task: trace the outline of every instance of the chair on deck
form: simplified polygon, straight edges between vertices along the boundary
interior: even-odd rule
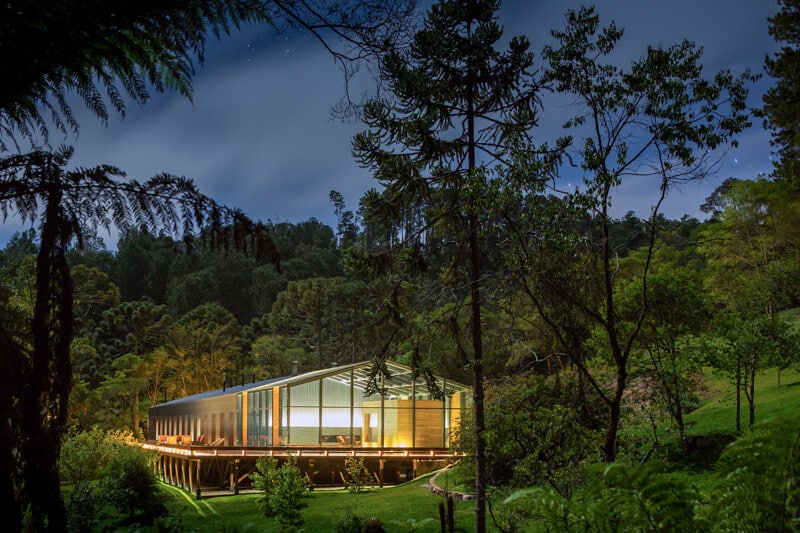
[[[220,437],[211,443],[210,446],[221,446],[223,445],[225,441],[225,437]]]

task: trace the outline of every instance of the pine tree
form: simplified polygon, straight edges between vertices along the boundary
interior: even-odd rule
[[[455,243],[448,251],[451,267],[444,277],[458,287],[467,287],[462,296],[469,313],[468,336],[470,348],[462,347],[459,331],[453,331],[458,351],[473,371],[476,469],[476,531],[484,531],[486,486],[484,421],[484,358],[482,312],[485,294],[482,256],[486,251],[483,239],[490,219],[486,214],[493,209],[504,184],[516,147],[530,147],[530,130],[536,125],[537,85],[530,72],[533,60],[526,37],[512,37],[505,52],[497,49],[503,34],[495,15],[501,3],[497,0],[442,1],[433,5],[408,51],[387,53],[380,62],[380,77],[393,94],[394,100],[374,99],[365,106],[362,117],[370,130],[354,138],[354,153],[361,165],[371,169],[384,188],[382,193],[371,192],[365,197],[368,222],[380,220],[395,229],[398,222],[404,222],[403,231],[392,235],[389,241],[394,248],[405,248],[418,266],[426,241],[433,239]],[[409,213],[418,213],[414,217],[402,219]]]
[[[775,164],[776,174],[800,187],[800,67],[800,34],[797,29],[800,25],[800,0],[778,0],[781,8],[777,14],[769,19],[770,25],[770,33],[776,41],[784,43],[780,50],[774,56],[766,58],[765,67],[766,73],[778,80],[763,96],[764,106],[763,111],[766,116],[765,124],[772,129],[773,138],[772,142],[780,158]]]

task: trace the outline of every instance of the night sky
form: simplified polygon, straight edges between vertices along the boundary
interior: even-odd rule
[[[76,147],[75,165],[113,164],[126,171],[129,177],[143,180],[163,171],[194,178],[203,192],[228,205],[240,207],[253,219],[298,222],[314,217],[333,226],[335,221],[328,196],[332,188],[342,193],[349,209],[356,211],[361,193],[376,184],[367,171],[358,167],[350,155],[352,136],[364,127],[330,118],[330,109],[343,95],[344,79],[336,64],[315,39],[307,34],[274,35],[269,28],[249,26],[221,40],[210,39],[205,62],[195,78],[193,103],[175,94],[156,94],[144,108],[129,107],[126,118],[114,117],[106,128],[81,111],[80,135],[52,139],[52,144],[68,143]],[[596,3],[603,24],[612,21],[626,30],[617,53],[621,61],[644,55],[647,45],[670,45],[686,38],[704,46],[703,62],[709,75],[723,68],[739,73],[746,68],[761,73],[765,55],[778,49],[768,32],[767,18],[778,9],[774,0],[607,0]],[[702,184],[690,184],[671,194],[662,211],[673,219],[685,214],[704,218],[698,207],[713,188],[729,176],[748,178],[771,171],[769,136],[757,118],[753,127],[739,137],[740,147],[730,150],[720,171]],[[564,28],[566,9],[580,7],[580,2],[547,0],[507,0],[499,14],[507,35],[527,34],[536,54],[550,40],[550,28]],[[622,188],[613,201],[616,217],[630,210],[646,217],[655,194],[647,182],[632,182]],[[548,110],[536,138],[551,141],[560,134],[559,125],[570,112],[554,103]],[[751,106],[760,106],[762,93],[771,83],[764,79],[751,88]],[[358,94],[370,91],[369,81],[363,75],[352,88]],[[16,227],[8,222],[0,235],[3,241]]]

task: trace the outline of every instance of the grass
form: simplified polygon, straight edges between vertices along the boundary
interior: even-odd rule
[[[428,491],[429,474],[400,486],[367,490],[357,495],[344,490],[319,490],[312,492],[306,500],[308,506],[302,511],[305,522],[304,530],[310,532],[335,532],[337,524],[348,512],[364,518],[377,517],[382,521],[387,532],[439,532],[438,507],[443,500]],[[676,473],[703,493],[714,483],[713,462],[722,447],[735,437],[735,389],[726,377],[708,372],[705,381],[707,390],[700,407],[686,417],[689,436],[705,436],[713,441],[715,448],[709,455],[689,457],[674,445],[674,453],[668,453],[668,462]],[[223,496],[196,501],[185,491],[162,484],[171,515],[182,517],[182,532],[256,532],[281,531],[276,521],[261,514],[256,503],[257,495]],[[777,370],[772,369],[758,374],[756,382],[756,423],[784,413],[800,410],[800,371],[787,369],[781,373],[779,386]],[[440,475],[436,483],[452,491],[471,492],[471,473],[454,469]],[[474,503],[458,501],[455,507],[456,531],[474,531]],[[742,426],[747,428],[747,403],[742,397]],[[489,522],[489,531],[495,531]]]
[[[731,380],[719,375],[706,373],[706,383],[710,397],[697,409],[687,415],[686,420],[691,435],[730,434],[735,433],[735,388]],[[795,412],[800,408],[800,372],[791,369],[780,372],[780,385],[778,385],[778,373],[775,368],[757,374],[756,379],[755,408],[755,421],[760,422],[781,414]],[[748,427],[747,399],[742,394],[742,428]]]
[[[335,532],[337,523],[349,512],[363,518],[376,517],[381,520],[387,533],[412,531],[421,533],[440,532],[438,504],[444,500],[429,493],[427,486],[430,474],[399,486],[380,489],[370,489],[356,495],[344,490],[319,490],[311,492],[305,502],[309,505],[302,512],[305,521],[304,530],[310,532]],[[276,521],[261,514],[256,503],[257,495],[253,494],[217,497],[196,501],[186,492],[164,484],[164,492],[168,497],[167,505],[172,514],[183,516],[182,532],[244,532],[281,531]],[[456,501],[454,515],[457,530],[474,531],[474,502]]]

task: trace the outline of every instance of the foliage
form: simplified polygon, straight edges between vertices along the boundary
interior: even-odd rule
[[[129,445],[135,441],[130,433],[118,432],[108,432],[93,428],[87,431],[70,431],[64,438],[59,459],[59,472],[62,483],[79,485],[85,483],[102,479],[107,465],[121,447]]]
[[[311,487],[311,482],[300,471],[294,459],[288,459],[276,471],[269,497],[269,504],[275,516],[283,531],[297,531],[304,522],[301,510],[308,505],[302,499]]]
[[[364,529],[364,519],[353,513],[348,510],[342,520],[338,521],[336,525],[336,533],[362,533]]]
[[[124,114],[127,101],[142,106],[149,98],[149,90],[175,90],[187,98],[192,96],[191,82],[198,62],[202,64],[207,39],[225,34],[245,23],[270,24],[277,32],[292,27],[303,29],[315,36],[348,72],[352,69],[350,63],[402,38],[407,19],[415,6],[414,0],[393,0],[382,2],[339,0],[317,0],[299,3],[276,0],[252,1],[194,0],[166,4],[155,1],[124,0],[110,4],[101,0],[83,1],[48,1],[35,4],[19,1],[4,3],[0,11],[0,32],[3,36],[0,70],[6,79],[0,92],[0,149],[6,149],[6,139],[17,144],[14,133],[34,143],[41,134],[47,142],[49,126],[63,132],[79,130],[77,120],[69,94],[78,94],[82,105],[105,124],[112,113]]]
[[[359,457],[354,457],[347,460],[346,467],[347,478],[346,487],[352,493],[359,493],[365,488],[370,479],[370,474],[364,463],[364,459]]]
[[[683,482],[670,476],[661,465],[652,462],[644,465],[628,466],[617,463],[597,465],[585,490],[568,499],[544,488],[524,489],[516,492],[507,498],[504,503],[520,515],[537,522],[544,531],[585,531],[608,532],[671,531],[696,531],[694,519],[694,492]]]
[[[250,476],[254,489],[260,492],[257,501],[259,508],[264,514],[264,516],[274,516],[274,512],[270,503],[270,499],[276,483],[278,467],[275,459],[271,457],[261,457],[257,460],[256,469]]]
[[[762,531],[787,532],[800,530],[800,436],[800,413],[790,413],[757,425],[725,449],[716,466],[718,481],[707,508],[709,519],[714,531]]]
[[[153,467],[155,458],[153,454],[137,446],[125,446],[119,448],[104,469],[104,481],[102,489],[108,502],[126,514],[131,521],[137,521],[149,525],[156,517],[165,515],[166,511]]]
[[[336,523],[336,533],[385,533],[382,521],[376,517],[364,518],[360,517],[349,511],[347,511],[343,520]]]
[[[497,20],[498,0],[455,1],[442,0],[432,5],[407,51],[391,51],[380,58],[379,76],[391,93],[391,98],[373,99],[364,106],[362,117],[369,130],[354,137],[353,152],[359,163],[372,171],[383,191],[369,191],[362,200],[366,221],[383,229],[389,241],[370,258],[376,271],[402,273],[394,288],[398,292],[403,282],[427,268],[424,245],[429,239],[442,245],[428,249],[441,257],[445,266],[440,276],[453,290],[454,310],[465,309],[469,317],[467,332],[458,331],[458,314],[450,322],[458,356],[473,369],[476,476],[476,532],[485,530],[485,456],[483,399],[485,352],[482,314],[486,296],[483,260],[490,248],[485,236],[494,232],[485,214],[495,209],[498,195],[505,187],[503,172],[525,174],[532,168],[525,163],[535,159],[529,134],[537,122],[538,84],[531,74],[533,59],[527,38],[516,36],[506,41],[507,49],[503,50],[503,31]],[[398,323],[403,325],[402,311],[395,305],[390,311]]]
[[[800,125],[797,120],[800,115],[800,77],[797,66],[800,61],[800,37],[796,30],[800,22],[800,3],[796,0],[778,0],[779,11],[770,19],[769,32],[781,46],[779,51],[765,60],[765,72],[777,81],[763,94],[765,125],[772,130],[772,144],[777,147],[778,157],[775,161],[775,170],[777,175],[793,184],[796,189],[800,183]]]
[[[554,375],[544,376],[528,372],[493,385],[487,389],[487,426],[486,430],[488,479],[494,487],[525,487],[545,485],[566,496],[582,483],[585,476],[585,467],[597,460],[598,434],[592,427],[592,422],[599,426],[600,412],[594,412],[592,419],[580,420],[581,409],[598,411],[596,400],[587,399],[587,405],[581,406],[578,393],[577,374],[572,370],[563,370]],[[468,416],[463,422],[457,440],[457,449],[468,458],[472,455],[472,443],[468,436],[471,429],[471,423]]]
[[[302,499],[311,488],[311,482],[300,472],[295,459],[291,458],[284,462],[278,467],[276,459],[270,457],[260,457],[257,462],[255,472],[250,475],[254,488],[260,492],[257,504],[266,517],[275,517],[283,531],[296,531],[304,522],[300,510],[308,505]]]

